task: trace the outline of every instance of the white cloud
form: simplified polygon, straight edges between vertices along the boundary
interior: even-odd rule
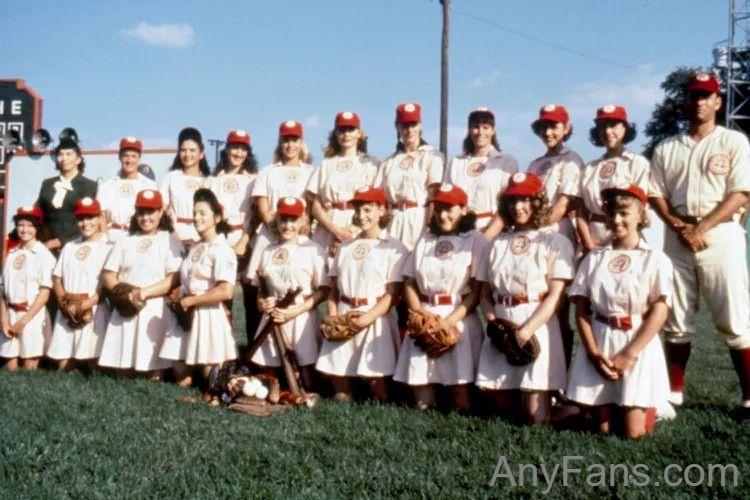
[[[303,123],[305,127],[313,129],[318,128],[320,124],[320,118],[318,114],[314,114],[314,115],[308,117],[303,120]]]
[[[480,88],[492,85],[498,81],[500,77],[500,70],[494,70],[490,75],[480,76],[475,77],[470,83],[469,86],[471,88]]]
[[[120,30],[121,34],[127,37],[133,38],[151,46],[174,48],[182,48],[192,45],[194,37],[194,28],[188,23],[152,25],[145,22],[141,22],[132,28]]]

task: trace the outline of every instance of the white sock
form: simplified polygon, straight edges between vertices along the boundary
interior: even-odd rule
[[[675,405],[682,405],[683,403],[683,392],[681,392],[671,391],[670,394],[669,399],[668,397],[669,402]]]

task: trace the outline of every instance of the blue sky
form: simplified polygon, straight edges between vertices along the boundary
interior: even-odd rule
[[[347,109],[358,111],[370,140],[370,152],[381,158],[392,152],[395,136],[392,123],[396,104],[412,100],[423,103],[426,140],[438,144],[441,8],[436,0],[335,0],[271,2],[242,1],[208,2],[196,1],[42,1],[3,3],[1,78],[20,77],[44,97],[43,125],[56,135],[63,126],[75,126],[87,149],[110,147],[123,135],[139,135],[148,147],[172,147],[182,126],[197,125],[207,138],[224,138],[229,128],[244,128],[252,134],[255,151],[262,164],[270,160],[280,120],[301,119],[306,124],[306,139],[317,160],[336,111]],[[497,112],[501,146],[519,158],[522,168],[543,150],[527,126],[542,105],[553,102],[564,104],[571,110],[576,131],[569,144],[588,161],[599,153],[585,139],[596,107],[611,103],[626,105],[641,130],[660,94],[659,84],[669,71],[680,65],[710,65],[713,44],[727,37],[728,2],[720,0],[599,1],[491,1],[453,0],[451,60],[450,156],[458,152],[468,110],[487,105]],[[468,14],[593,57],[583,57],[520,37],[478,21]],[[609,65],[595,58],[602,58],[618,63]]]

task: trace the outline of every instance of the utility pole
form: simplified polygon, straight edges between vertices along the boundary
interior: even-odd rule
[[[450,0],[440,0],[442,7],[443,21],[442,32],[441,55],[441,103],[440,126],[440,149],[447,162],[448,154],[448,96],[449,78],[448,74],[449,58],[449,37],[450,15]]]

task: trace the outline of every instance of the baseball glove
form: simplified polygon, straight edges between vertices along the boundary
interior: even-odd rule
[[[79,294],[71,293],[65,293],[60,301],[58,305],[61,312],[67,320],[70,327],[78,330],[93,320],[93,313],[91,308],[85,309],[82,306],[82,302],[89,297],[84,293]]]
[[[532,362],[538,357],[541,348],[538,340],[534,334],[522,345],[518,337],[518,331],[517,329],[506,336],[505,350],[505,354],[508,361],[511,365],[518,366],[523,366]]]
[[[185,309],[181,304],[181,300],[184,296],[181,291],[181,287],[177,287],[171,291],[167,298],[167,305],[174,314],[178,324],[182,329],[189,332],[191,330],[194,316],[194,308]]]
[[[118,311],[122,317],[127,318],[135,316],[145,305],[145,302],[138,300],[135,295],[137,288],[133,285],[123,282],[119,282],[110,290],[109,295],[112,307]]]
[[[325,317],[321,322],[320,328],[324,337],[329,340],[334,341],[344,341],[351,338],[361,331],[361,328],[353,323],[353,318],[360,316],[363,312],[353,310],[343,314]]]
[[[507,340],[510,335],[515,335],[515,330],[517,329],[517,325],[511,321],[501,318],[497,318],[492,321],[488,321],[486,332],[492,343],[499,351],[505,353],[507,348]]]
[[[455,326],[449,326],[437,315],[423,310],[417,311],[409,308],[407,323],[407,331],[409,336],[413,338],[416,345],[425,352],[431,358],[437,358],[449,350],[458,343],[459,333]]]

